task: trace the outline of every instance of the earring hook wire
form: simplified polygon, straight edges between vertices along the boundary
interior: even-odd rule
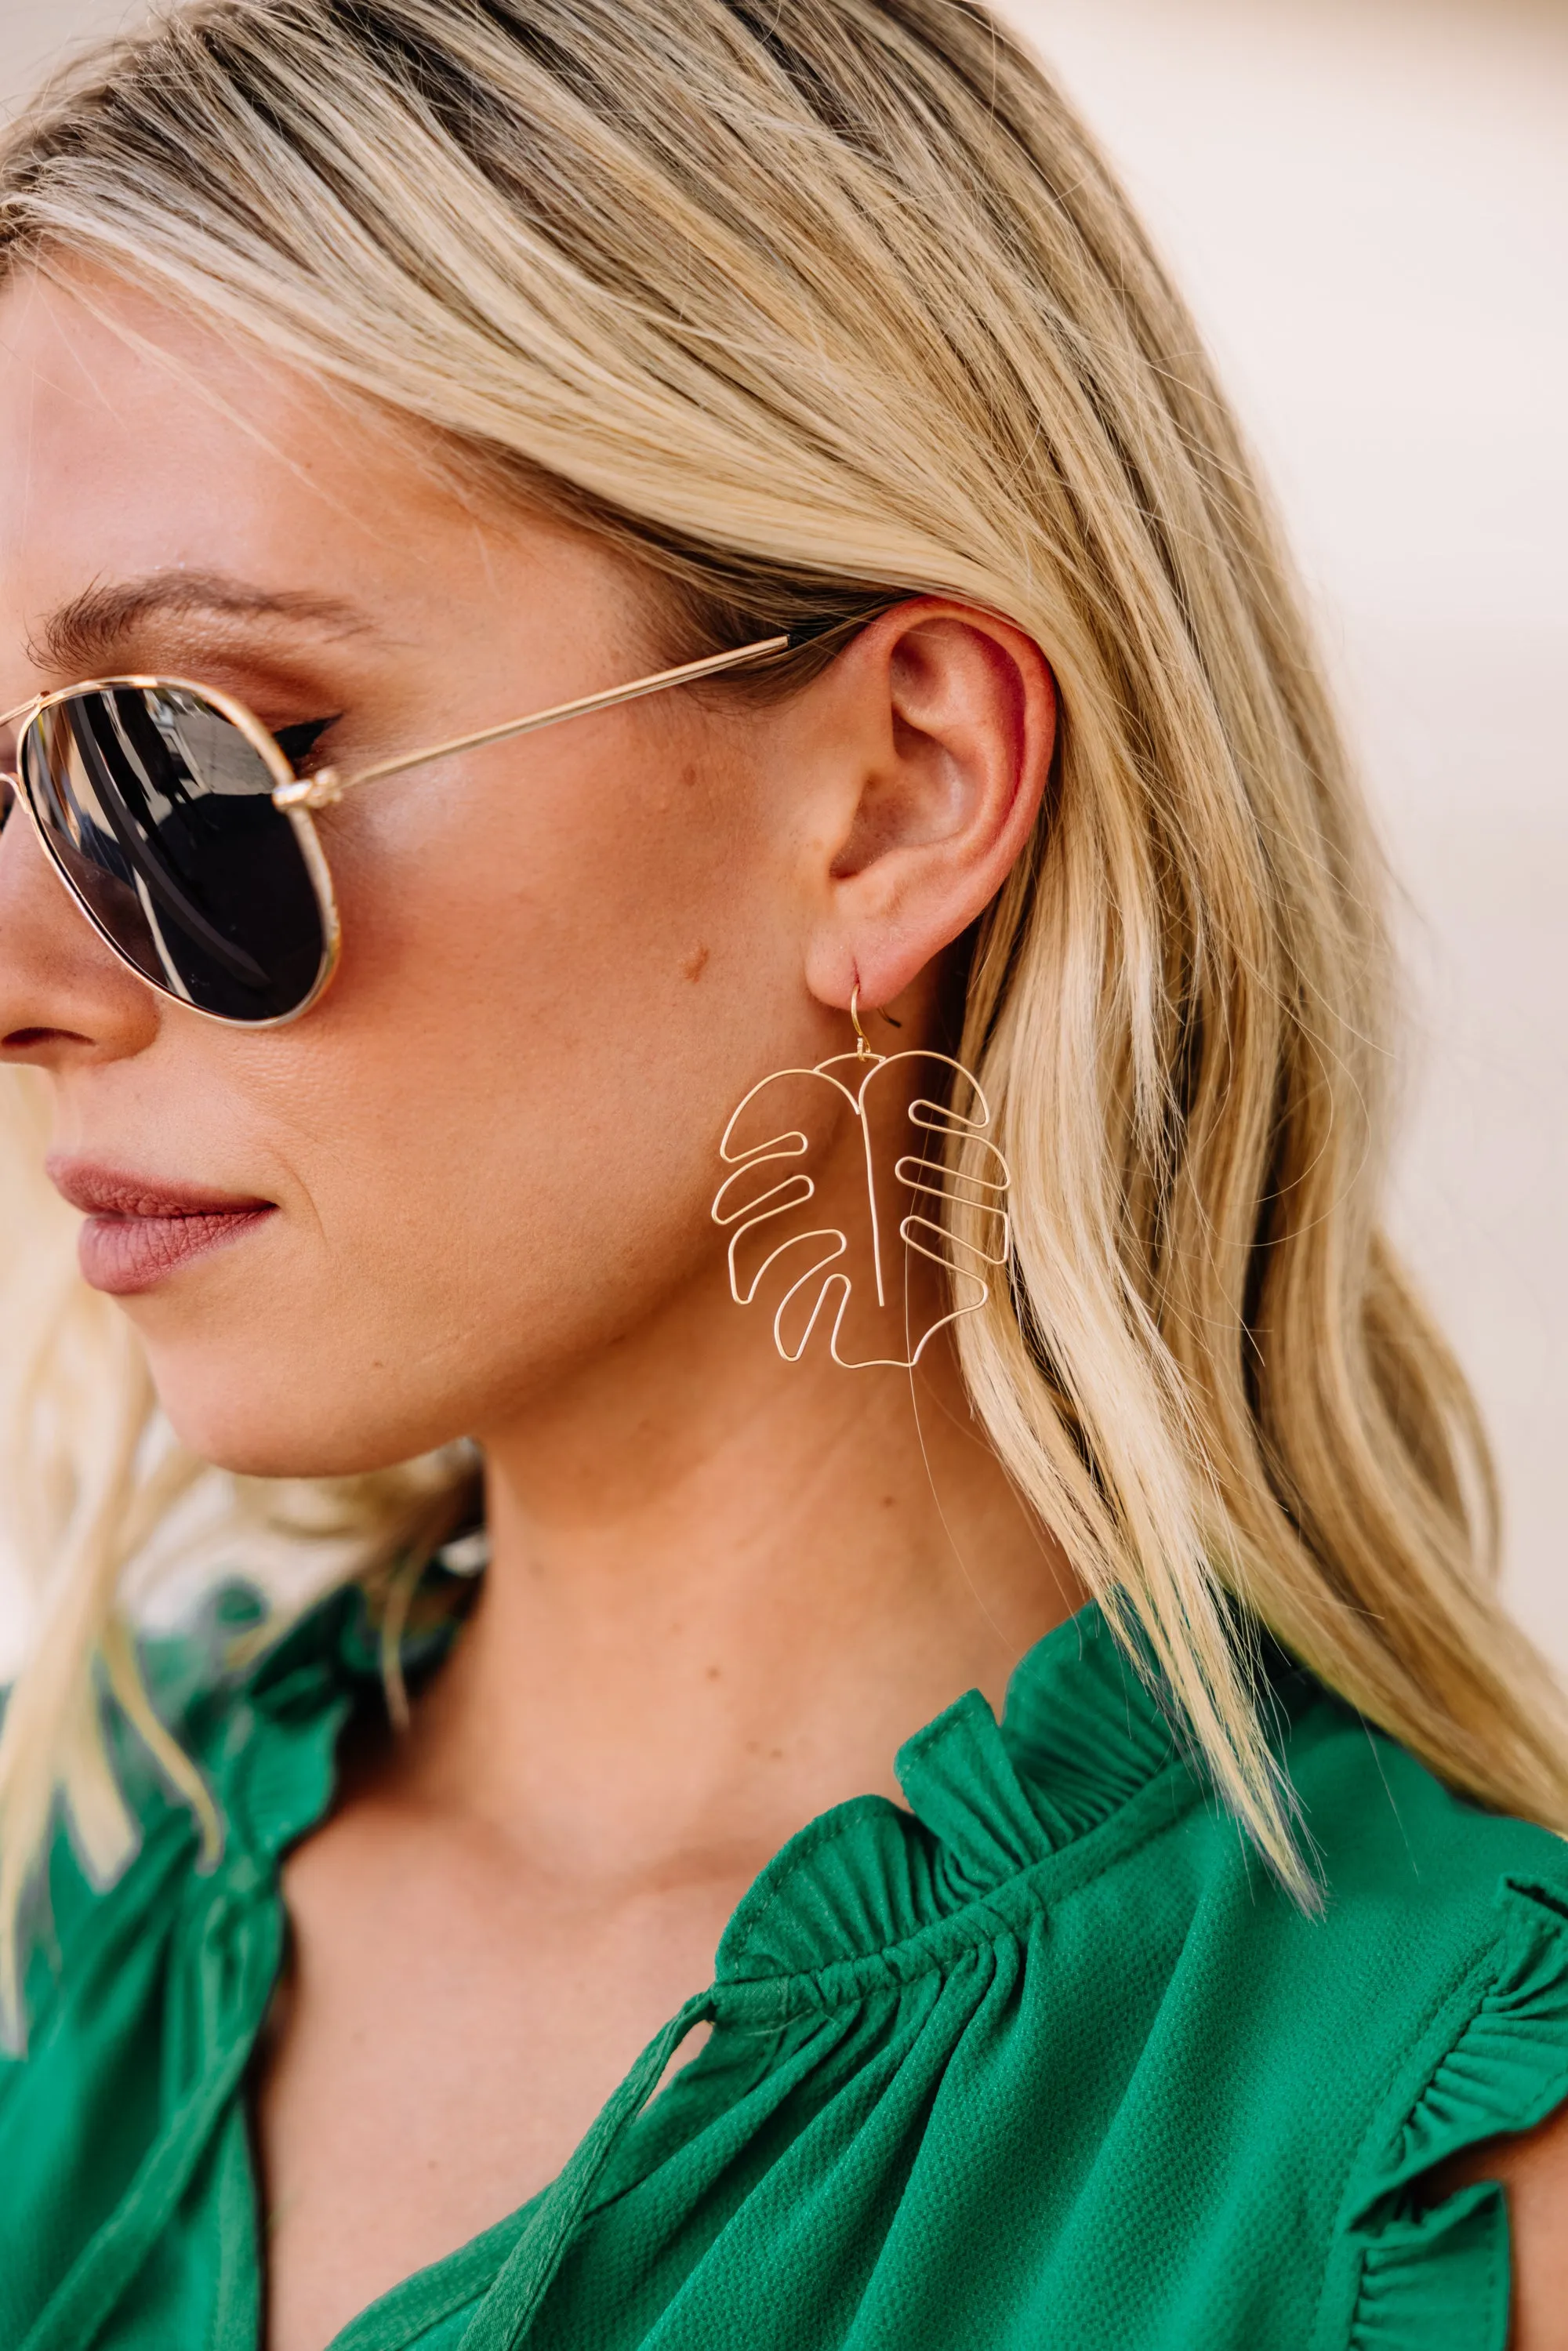
[[[858,1060],[868,1060],[875,1057],[874,1050],[862,1028],[859,1015],[859,980],[852,985],[849,1013],[857,1040],[856,1054]]]

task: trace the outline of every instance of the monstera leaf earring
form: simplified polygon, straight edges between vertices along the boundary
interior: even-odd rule
[[[712,1205],[713,1221],[733,1231],[728,1249],[729,1285],[737,1304],[750,1305],[775,1268],[784,1286],[773,1316],[774,1343],[784,1361],[799,1362],[820,1322],[829,1324],[831,1359],[846,1369],[884,1367],[912,1370],[936,1332],[986,1305],[993,1273],[1007,1265],[1010,1248],[1009,1170],[1001,1151],[986,1136],[991,1112],[977,1081],[961,1062],[923,1049],[885,1055],[873,1050],[860,1023],[858,985],[849,1006],[857,1045],[810,1068],[779,1071],[753,1087],[733,1113],[720,1143],[720,1159],[730,1168]],[[809,1127],[829,1113],[836,1124],[845,1104],[859,1126],[863,1153],[864,1196],[844,1209],[845,1223],[817,1223],[810,1213],[818,1184],[801,1163],[814,1152]],[[896,1099],[888,1108],[895,1135],[904,1124],[914,1131],[915,1150],[879,1154],[873,1120],[891,1087]],[[929,1282],[911,1290],[909,1254],[939,1267],[947,1278],[944,1295],[931,1301]],[[902,1308],[903,1351],[859,1353],[857,1335],[863,1325],[874,1349]],[[918,1062],[933,1065],[931,1090],[944,1099],[907,1093]],[[946,1165],[943,1147],[956,1137],[968,1145],[962,1169]],[[944,1207],[960,1210],[968,1234],[951,1232],[940,1219]],[[770,1132],[779,1119],[800,1121]]]

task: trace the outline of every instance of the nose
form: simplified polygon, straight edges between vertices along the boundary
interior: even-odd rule
[[[158,1032],[158,998],[104,945],[50,864],[9,782],[0,782],[0,1064],[28,1062],[57,1071],[125,1057],[142,1050]]]

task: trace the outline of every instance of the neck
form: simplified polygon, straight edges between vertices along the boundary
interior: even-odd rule
[[[830,1804],[861,1792],[897,1793],[891,1761],[900,1741],[967,1687],[998,1703],[1017,1656],[1084,1597],[1054,1544],[1023,1511],[971,1416],[945,1333],[928,1345],[917,1372],[842,1370],[820,1352],[794,1365],[776,1357],[763,1314],[740,1314],[706,1282],[702,1306],[596,1355],[592,1366],[485,1439],[492,1560],[484,1593],[458,1652],[418,1711],[408,1763],[423,1795],[483,1817],[546,1866],[612,1884],[674,1870],[759,1866],[792,1832]]]

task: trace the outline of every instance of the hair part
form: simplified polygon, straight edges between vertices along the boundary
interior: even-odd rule
[[[1016,37],[968,0],[199,0],[74,68],[8,134],[0,164],[3,266],[99,265],[443,435],[454,452],[611,539],[668,583],[697,652],[807,621],[848,624],[908,592],[940,592],[1001,612],[1037,640],[1056,674],[1063,726],[1047,811],[973,943],[960,1050],[990,1099],[1014,1176],[1011,1283],[956,1330],[973,1408],[1014,1480],[1168,1697],[1225,1802],[1297,1896],[1313,1898],[1255,1681],[1260,1627],[1468,1796],[1560,1828],[1568,1825],[1568,1732],[1555,1683],[1497,1598],[1492,1475],[1469,1391],[1378,1228],[1392,1105],[1391,970],[1380,863],[1275,526],[1191,321],[1086,131]],[[17,2018],[17,1911],[60,1790],[106,1874],[130,1845],[100,1761],[94,1659],[128,1657],[117,1626],[125,1540],[82,1531],[121,1522],[147,1403],[124,1345],[102,1326],[86,1355],[121,1441],[52,1405],[72,1301],[61,1294],[16,1400],[16,1426],[51,1422],[47,1455],[16,1467],[40,1495],[45,1628],[0,1740],[0,2001]],[[383,1557],[431,1514],[431,1478],[414,1469],[352,1489],[367,1552]]]

